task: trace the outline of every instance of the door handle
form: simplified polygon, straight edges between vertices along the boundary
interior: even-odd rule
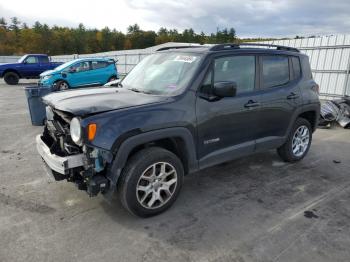
[[[291,92],[287,97],[288,100],[292,99],[296,99],[299,98],[299,95],[298,95],[293,92]]]
[[[260,103],[256,101],[252,100],[250,100],[243,106],[246,108],[251,108],[260,106]]]

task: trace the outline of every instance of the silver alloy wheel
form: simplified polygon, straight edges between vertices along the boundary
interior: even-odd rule
[[[138,202],[144,207],[148,209],[153,209],[158,208],[166,204],[172,197],[174,193],[177,186],[177,174],[176,170],[170,163],[166,162],[158,162],[151,165],[145,169],[138,181],[136,188],[136,194]]]
[[[305,125],[301,125],[303,126],[298,127],[293,136],[292,143],[292,149],[293,153],[296,157],[300,157],[301,156],[305,153],[308,148],[310,139],[310,135],[309,130]]]
[[[59,88],[59,90],[65,90],[69,88],[67,83],[65,82],[61,82]]]

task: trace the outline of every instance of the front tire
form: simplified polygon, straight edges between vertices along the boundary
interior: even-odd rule
[[[4,81],[9,85],[17,85],[19,81],[19,75],[17,73],[13,72],[9,72],[5,73],[4,77]]]
[[[58,80],[60,81],[55,82],[54,87],[55,85],[55,91],[61,91],[69,89],[69,85],[66,81],[62,80]]]
[[[156,147],[150,147],[142,150],[135,154],[128,161],[118,184],[119,197],[123,206],[131,213],[140,217],[150,217],[161,213],[168,209],[175,201],[179,193],[183,183],[184,172],[182,163],[178,157],[170,151]]]
[[[277,149],[278,154],[284,161],[289,162],[294,162],[299,161],[305,157],[309,150],[311,145],[312,139],[312,130],[310,122],[303,118],[297,118],[291,131],[288,137],[286,142],[281,147]]]

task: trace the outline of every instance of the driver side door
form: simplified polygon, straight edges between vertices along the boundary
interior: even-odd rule
[[[68,82],[71,87],[77,87],[82,86],[89,85],[91,81],[90,77],[90,73],[91,67],[90,61],[83,61],[75,64],[69,67],[67,74],[67,78]]]
[[[21,66],[22,68],[22,77],[37,77],[41,73],[38,57],[34,56],[28,56],[23,62]]]
[[[231,160],[238,157],[252,153],[255,148],[255,141],[257,137],[258,113],[260,109],[259,98],[259,93],[256,79],[257,73],[257,59],[255,55],[232,55],[230,56],[218,57],[213,59],[212,64],[198,93],[196,106],[197,124],[197,146],[200,168]],[[222,81],[232,81],[236,82],[237,86],[236,96],[217,99],[209,99],[212,95],[213,84]]]

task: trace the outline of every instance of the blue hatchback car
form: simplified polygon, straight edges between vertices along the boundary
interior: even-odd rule
[[[59,66],[52,70],[46,71],[41,74],[40,75],[39,85],[46,86],[53,86],[57,90],[65,90],[65,89],[82,87],[103,85],[111,81],[118,79],[118,75],[117,70],[114,59],[96,58],[85,58],[83,59],[77,59],[63,64]]]

